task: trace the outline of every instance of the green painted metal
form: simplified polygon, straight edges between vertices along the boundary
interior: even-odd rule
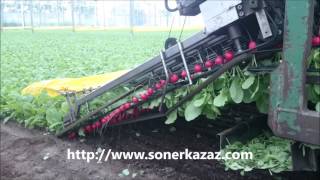
[[[292,139],[303,142],[320,145],[320,120],[319,113],[314,112],[307,109],[306,104],[307,98],[305,90],[307,58],[309,56],[311,48],[311,42],[314,11],[314,0],[286,0],[286,12],[284,32],[283,59],[278,68],[271,74],[270,95],[269,120],[268,122],[270,127],[276,135],[283,137]]]

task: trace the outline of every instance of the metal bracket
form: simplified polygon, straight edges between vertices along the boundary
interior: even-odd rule
[[[162,93],[161,101],[159,109],[160,112],[162,112],[163,106],[163,104],[167,88],[167,86],[169,82],[169,75],[168,70],[166,65],[164,55],[164,53],[161,49],[160,54],[161,61],[164,69],[164,70],[166,78],[166,82]]]
[[[188,68],[184,54],[182,45],[180,41],[177,42],[179,49],[180,53],[183,63],[184,66],[187,73],[188,81],[189,79],[189,84],[191,85],[193,84],[190,73]]]
[[[204,62],[203,59],[199,50],[197,50],[199,59],[203,65]]]
[[[272,33],[268,20],[264,9],[261,9],[255,12],[256,16],[262,35],[262,37],[265,39],[273,35],[272,34]]]
[[[71,96],[74,96],[76,98],[75,94],[74,93],[70,93],[68,92],[66,93],[65,94],[66,100],[68,104],[69,108],[69,112],[68,114],[70,119],[70,123],[74,122],[75,120],[76,122],[76,117],[75,117],[76,115],[74,106],[71,101]]]

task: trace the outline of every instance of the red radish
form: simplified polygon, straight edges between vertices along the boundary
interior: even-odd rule
[[[124,103],[123,105],[121,105],[119,109],[120,109],[121,113],[122,112],[126,110]]]
[[[115,110],[115,115],[119,114],[120,112],[121,114],[121,110],[119,108]]]
[[[102,124],[106,124],[108,122],[107,118],[103,118],[101,121]]]
[[[157,90],[160,90],[162,87],[163,86],[159,83],[155,83],[157,84],[155,86]]]
[[[68,138],[71,140],[75,139],[76,137],[76,133],[75,132],[71,132],[68,134]]]
[[[248,48],[251,50],[256,49],[257,44],[256,43],[256,42],[251,40],[248,45]]]
[[[91,133],[92,131],[92,127],[89,125],[88,125],[84,128],[86,133]]]
[[[141,99],[144,101],[146,101],[148,98],[149,97],[145,94],[140,94]]]
[[[319,46],[320,44],[320,36],[316,36],[312,38],[312,46]]]
[[[97,129],[101,128],[101,123],[98,121],[96,122],[95,123]]]
[[[210,59],[205,62],[205,67],[208,68],[212,68],[214,64]]]
[[[176,83],[179,79],[178,75],[176,74],[172,74],[170,78],[170,82],[172,83]]]
[[[223,57],[221,56],[217,56],[215,60],[215,64],[219,65],[223,64]]]
[[[97,128],[95,123],[94,122],[91,126],[92,130],[95,130]]]
[[[131,107],[131,103],[128,102],[124,104],[124,106],[126,110],[130,108]]]
[[[148,88],[147,91],[148,96],[154,95],[153,94],[154,92],[152,88]]]
[[[234,55],[232,51],[226,51],[224,55],[224,56],[227,61],[231,61],[233,59]]]
[[[132,99],[133,103],[137,104],[138,102],[139,104],[139,99],[137,97],[133,97]]]
[[[201,65],[197,64],[194,66],[194,71],[195,73],[199,73],[202,72],[202,68]]]
[[[164,80],[160,80],[161,87],[162,85],[163,87],[166,83],[166,81]]]
[[[187,72],[184,70],[182,70],[181,75],[182,79],[185,79],[187,76]]]
[[[160,83],[161,85],[165,85],[166,84],[166,80],[160,79]]]

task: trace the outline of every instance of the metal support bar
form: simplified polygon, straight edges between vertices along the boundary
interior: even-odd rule
[[[69,111],[68,115],[70,119],[70,121],[71,123],[75,121],[75,112],[74,107],[71,102],[70,95],[70,93],[67,93],[65,94],[67,102],[69,107]]]
[[[167,88],[167,86],[169,82],[169,75],[168,70],[166,65],[163,51],[161,49],[160,54],[161,61],[164,69],[164,70],[166,78],[166,82],[164,88],[162,92],[161,102],[160,104],[159,111],[162,112],[163,106],[163,104]]]
[[[199,50],[197,51],[198,53],[197,52],[199,59],[203,65],[204,62],[203,59]]]
[[[267,18],[266,13],[264,9],[259,9],[261,10],[256,11],[255,15],[256,15],[257,20],[261,31],[262,37],[265,39],[271,36],[272,36],[272,32]]]
[[[188,68],[184,54],[182,45],[180,41],[177,42],[179,49],[180,53],[183,63],[184,66],[187,73],[188,81],[189,79],[189,84],[191,85],[193,84],[190,73]]]

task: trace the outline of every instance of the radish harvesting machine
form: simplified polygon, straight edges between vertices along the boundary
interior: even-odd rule
[[[258,61],[262,61],[272,56],[281,51],[283,56],[282,62],[268,66],[253,67],[248,70],[254,73],[271,73],[269,105],[268,126],[276,136],[295,140],[298,143],[292,144],[293,170],[319,170],[319,151],[311,148],[307,150],[304,156],[299,148],[299,143],[305,143],[315,145],[320,145],[320,113],[307,109],[306,84],[320,84],[319,70],[307,69],[307,59],[313,46],[319,46],[320,32],[319,28],[320,14],[320,0],[234,0],[230,1],[190,0],[176,0],[177,4],[176,8],[170,8],[167,0],[165,0],[165,7],[169,12],[179,11],[181,16],[194,16],[201,13],[203,17],[205,26],[204,30],[183,41],[172,38],[166,40],[164,49],[159,51],[159,55],[112,81],[80,97],[71,93],[66,95],[70,108],[69,112],[64,119],[64,129],[57,135],[61,136],[69,133],[83,126],[86,133],[108,126],[116,126],[141,121],[165,117],[196,95],[225,72],[238,65],[244,65],[249,63],[254,55]],[[182,87],[192,85],[197,83],[196,87],[182,99],[170,108],[166,108],[163,104],[166,94]],[[92,101],[120,87],[133,87],[125,93],[105,102],[105,104],[91,111],[88,104]],[[143,103],[156,99],[162,99],[159,108],[153,109],[142,109]],[[139,97],[133,97],[133,92],[148,87],[147,92]],[[203,69],[201,74],[195,72],[194,65],[199,63]],[[126,100],[124,104],[115,107],[115,103]],[[211,63],[206,64],[207,58],[212,59]],[[206,77],[205,81],[199,83],[199,79]],[[232,134],[220,134],[221,138]],[[317,35],[313,44],[312,39],[313,35]],[[87,112],[80,115],[81,110]],[[137,113],[128,113],[133,111]]]

